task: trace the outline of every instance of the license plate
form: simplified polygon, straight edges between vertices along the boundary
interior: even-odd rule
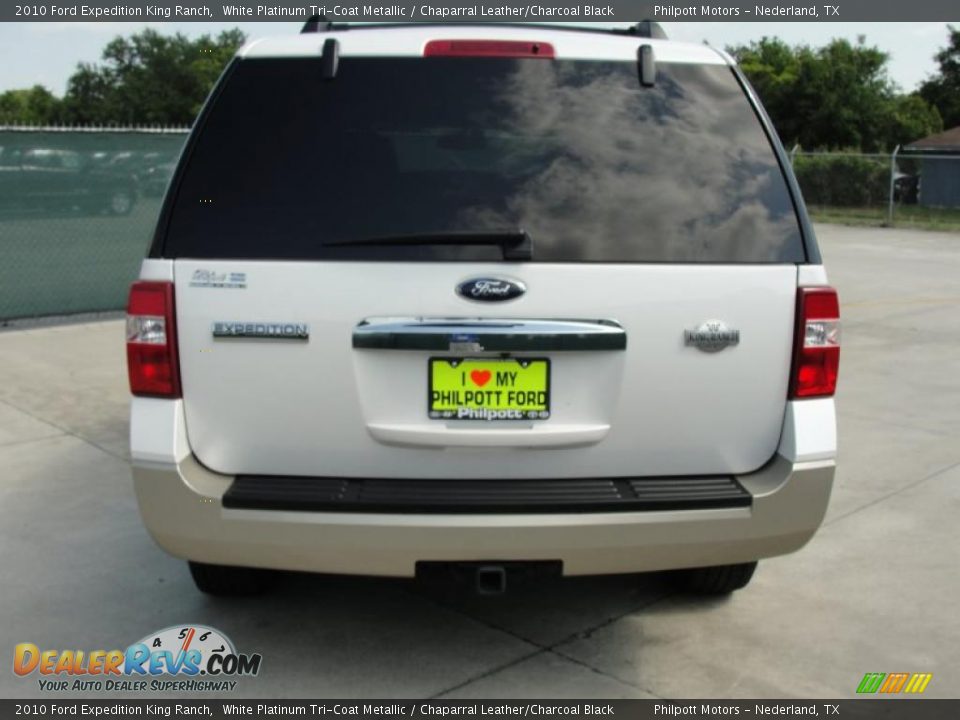
[[[550,361],[545,358],[476,359],[462,358],[430,358],[429,363],[428,414],[431,419],[450,420],[519,421],[544,420],[550,417]]]

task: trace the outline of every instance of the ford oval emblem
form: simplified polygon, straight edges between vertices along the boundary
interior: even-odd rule
[[[470,279],[458,285],[456,290],[459,295],[467,299],[482,302],[491,302],[511,300],[520,296],[526,292],[526,286],[521,282],[507,279],[483,277]]]

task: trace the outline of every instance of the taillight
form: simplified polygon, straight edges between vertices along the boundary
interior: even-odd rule
[[[181,396],[177,349],[173,283],[160,281],[136,281],[131,287],[127,309],[126,342],[129,380],[131,392],[135,395],[174,398]]]
[[[835,393],[839,365],[840,345],[840,326],[838,297],[835,288],[800,288],[797,298],[796,333],[794,344],[794,356],[790,392],[790,398],[828,397]]]
[[[554,47],[549,43],[526,41],[483,40],[435,40],[427,42],[424,51],[424,57],[492,57],[553,59],[555,55]]]

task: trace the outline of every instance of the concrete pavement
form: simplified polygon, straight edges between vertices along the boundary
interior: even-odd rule
[[[246,696],[311,697],[851,697],[864,672],[934,672],[927,697],[960,696],[960,634],[958,554],[960,498],[960,235],[826,226],[817,228],[831,279],[840,290],[844,325],[839,403],[841,464],[826,524],[808,546],[794,555],[762,562],[751,586],[727,600],[702,600],[676,595],[660,576],[570,579],[496,598],[461,597],[396,580],[289,575],[272,594],[252,599],[217,601],[195,592],[184,563],[166,556],[145,534],[137,513],[127,466],[127,404],[121,321],[66,325],[0,333],[0,654],[10,662],[14,643],[28,641],[47,648],[121,648],[154,630],[180,623],[206,623],[227,632],[242,651],[263,653],[261,676],[240,684]],[[38,682],[0,671],[0,697],[39,696]]]

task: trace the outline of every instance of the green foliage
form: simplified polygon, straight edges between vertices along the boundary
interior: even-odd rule
[[[960,210],[949,208],[936,208],[919,205],[896,205],[893,225],[897,227],[913,228],[938,231],[960,232]],[[863,207],[832,207],[820,206],[811,208],[811,216],[815,222],[871,227],[888,226],[887,208],[883,206]]]
[[[941,72],[923,84],[919,93],[898,95],[886,72],[887,54],[862,42],[835,40],[822,47],[791,46],[773,37],[730,49],[762,99],[785,145],[812,149],[858,148],[866,152],[889,150],[960,123],[960,31],[950,27],[949,46],[936,55]],[[146,124],[191,125],[218,75],[245,38],[239,28],[191,40],[180,34],[166,36],[149,29],[126,38],[117,37],[105,47],[100,64],[81,63],[69,81],[66,95],[61,101],[42,86],[0,93],[0,124]]]
[[[934,56],[939,65],[939,72],[922,84],[919,91],[922,98],[928,103],[935,106],[941,115],[944,127],[951,128],[960,125],[960,30],[948,25],[949,38],[948,45]]]
[[[193,40],[179,34],[167,36],[148,29],[127,38],[117,37],[104,48],[100,64],[81,63],[69,80],[65,97],[61,101],[40,85],[29,89],[8,91],[0,95],[0,124],[21,124],[44,125],[57,123],[114,125],[137,124],[191,125],[212,86],[237,49],[245,40],[245,34],[238,29],[221,32],[217,37],[205,35]]]
[[[888,146],[905,145],[942,130],[944,125],[937,107],[928,103],[917,92],[909,95],[901,95],[894,98],[889,109],[889,115]]]
[[[862,157],[854,155],[796,155],[793,166],[806,203],[813,206],[860,207],[884,203],[889,196],[890,166],[884,159]]]
[[[148,29],[127,38],[117,37],[105,47],[100,65],[80,64],[69,82],[64,104],[65,120],[74,123],[95,123],[188,125],[193,122],[214,82],[235,51],[246,40],[239,28],[223,32],[215,38],[207,35],[191,40],[180,34],[166,36]]]
[[[939,118],[922,98],[915,95],[899,96],[886,71],[888,56],[877,48],[867,46],[862,35],[856,45],[838,38],[818,49],[803,45],[792,47],[778,39],[768,38],[729,49],[757,91],[785,145],[798,144],[807,149],[857,148],[866,152],[890,150],[898,143],[908,142],[940,129]]]
[[[59,119],[61,108],[61,101],[43,86],[36,85],[28,89],[11,90],[0,94],[0,124],[19,124],[42,125],[53,123]]]

